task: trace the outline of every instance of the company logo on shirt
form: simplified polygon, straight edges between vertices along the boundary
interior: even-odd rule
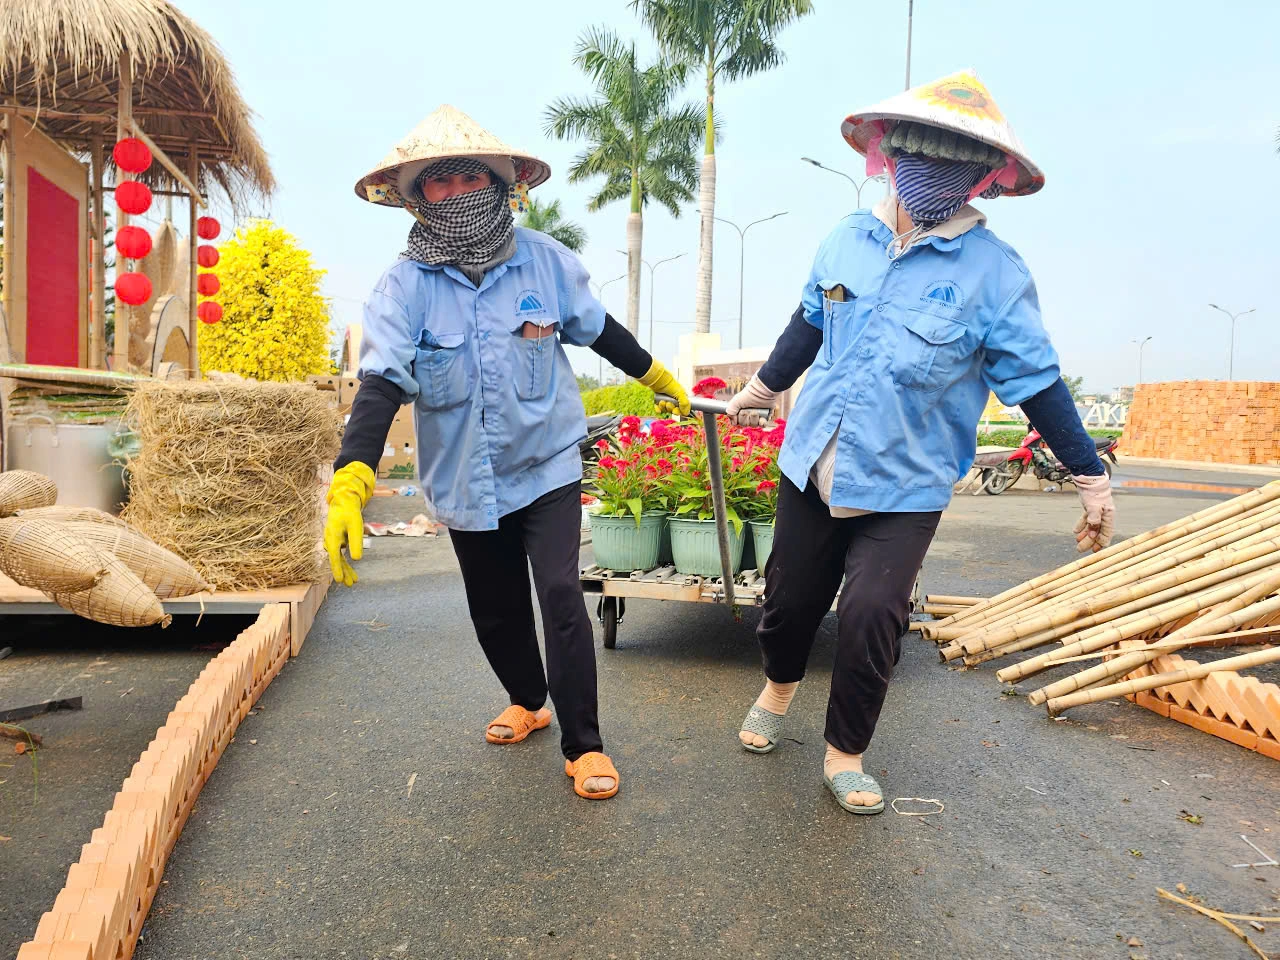
[[[527,289],[520,292],[516,299],[516,316],[522,319],[538,316],[546,315],[547,311],[542,296],[537,290]]]
[[[927,284],[921,297],[921,301],[932,306],[959,309],[964,305],[964,295],[958,285],[952,281],[933,281]]]

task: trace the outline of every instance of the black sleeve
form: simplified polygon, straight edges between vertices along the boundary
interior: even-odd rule
[[[631,378],[638,379],[648,373],[653,361],[652,356],[642,347],[631,333],[607,313],[604,328],[590,348],[605,360]]]
[[[800,376],[813,362],[822,344],[823,332],[806,321],[802,304],[794,313],[767,360],[757,373],[760,380],[769,390],[780,393],[790,388]]]
[[[1106,472],[1097,452],[1096,445],[1083,426],[1065,382],[1060,378],[1053,384],[1019,405],[1032,425],[1041,435],[1052,452],[1073,475],[1097,476]]]
[[[401,405],[402,393],[395,385],[381,376],[369,375],[364,378],[354,400],[350,416],[346,426],[339,455],[334,464],[335,471],[353,462],[364,463],[376,472],[392,422]]]

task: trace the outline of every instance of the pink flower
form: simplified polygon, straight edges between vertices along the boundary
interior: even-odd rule
[[[674,468],[672,462],[664,458],[661,458],[656,461],[656,466],[663,475],[670,474]]]
[[[734,470],[742,469],[741,468],[744,462],[742,457],[734,456],[731,461],[731,468]]]
[[[644,472],[649,479],[654,479],[659,475],[656,467],[652,465],[646,465],[644,468]]]
[[[601,439],[594,444],[595,449],[602,451],[608,450],[608,443],[605,439]]]
[[[767,468],[767,463],[758,460],[754,467],[754,473],[758,475],[765,475]]]
[[[727,385],[723,379],[716,377],[708,377],[699,381],[693,388],[692,392],[694,396],[707,399],[712,399],[717,391],[725,389]]]
[[[640,422],[638,416],[630,415],[623,418],[620,423],[620,432],[625,435],[638,433],[640,429]]]
[[[777,483],[771,480],[766,479],[759,483],[756,489],[756,493],[765,493],[777,489]]]
[[[618,461],[611,457],[606,456],[600,458],[598,461],[598,469],[606,471],[613,469],[617,465]]]

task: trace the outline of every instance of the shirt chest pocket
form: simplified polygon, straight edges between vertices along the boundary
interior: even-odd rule
[[[559,326],[558,322],[540,327],[541,336],[523,336],[523,324],[515,329],[512,336],[513,356],[513,376],[517,397],[521,400],[539,400],[546,396],[550,388],[558,347],[556,332]]]
[[[941,390],[959,378],[967,368],[968,349],[964,338],[967,328],[963,322],[938,316],[910,308],[901,319],[893,352],[892,377],[895,384],[910,389],[928,392]]]
[[[856,296],[840,283],[822,284],[823,322],[823,349],[827,364],[833,363],[856,338],[858,331],[855,319],[856,305]]]
[[[432,334],[424,332],[416,349],[414,368],[414,375],[419,387],[418,406],[425,410],[444,410],[461,404],[468,395],[465,337],[462,332]]]

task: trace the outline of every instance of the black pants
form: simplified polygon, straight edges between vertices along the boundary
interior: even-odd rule
[[[581,518],[580,485],[576,482],[546,494],[528,506],[499,519],[499,530],[478,532],[449,531],[462,573],[471,617],[487,659],[513,702],[533,712],[545,705],[549,689],[561,729],[563,754],[570,760],[603,748],[598,723],[594,639],[580,584],[579,561]],[[545,675],[539,650],[529,586],[530,565],[542,615],[547,661]]]
[[[880,513],[851,518],[834,518],[811,482],[803,492],[783,476],[781,482],[773,547],[766,568],[766,596],[757,636],[762,649],[766,676],[777,684],[802,680],[818,627],[839,591],[837,644],[825,731],[826,742],[846,753],[863,753],[870,743],[901,648],[901,637],[909,620],[909,603],[913,585],[940,519],[941,513]]]

